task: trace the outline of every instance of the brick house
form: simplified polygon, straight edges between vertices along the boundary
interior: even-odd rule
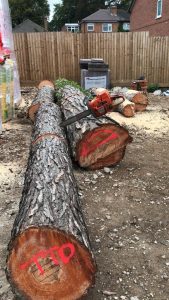
[[[130,29],[130,14],[124,10],[122,9],[117,9],[117,6],[113,6],[107,9],[100,9],[94,13],[83,19],[82,18],[81,25],[81,31],[82,33],[89,32],[117,32],[120,28],[120,31],[129,31]]]
[[[133,0],[129,9],[129,11],[131,14],[130,21],[131,31],[149,31],[151,36],[162,36],[169,35],[169,0]]]

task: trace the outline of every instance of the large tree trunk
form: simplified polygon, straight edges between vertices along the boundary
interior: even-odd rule
[[[93,278],[95,271],[95,265],[92,255],[89,241],[79,202],[78,191],[75,179],[73,173],[72,165],[68,153],[67,143],[63,132],[60,126],[61,120],[61,115],[59,107],[55,104],[51,103],[42,103],[36,114],[34,129],[32,137],[32,143],[28,165],[25,177],[24,187],[18,213],[15,220],[11,236],[11,241],[8,248],[9,252],[7,260],[7,276],[12,286],[14,291],[21,299],[42,300],[70,300],[79,299],[87,290],[93,282]]]
[[[130,101],[126,99],[125,100],[125,101],[117,106],[117,111],[119,112],[126,117],[133,117],[135,114],[135,104]]]
[[[74,160],[78,162],[81,167],[92,169],[97,169],[102,168],[106,166],[111,166],[117,164],[123,157],[125,152],[126,146],[132,140],[127,130],[119,126],[115,125],[110,121],[108,122],[106,118],[101,118],[97,119],[92,116],[88,116],[68,126],[67,127],[67,134],[71,149]],[[82,112],[87,109],[87,108],[83,101],[84,99],[84,94],[77,89],[71,86],[66,86],[58,92],[62,95],[61,103],[61,107],[63,114],[66,119],[75,115]]]

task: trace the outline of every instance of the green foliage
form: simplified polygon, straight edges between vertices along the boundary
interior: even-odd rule
[[[123,24],[121,22],[118,27],[118,32],[125,32],[127,31],[123,29]]]
[[[62,96],[61,92],[59,91],[62,89],[66,86],[68,85],[73,87],[79,90],[86,95],[86,96],[91,97],[91,93],[87,90],[86,90],[80,86],[77,82],[73,81],[69,81],[69,80],[62,78],[60,78],[55,81],[56,93],[57,100],[60,100]]]
[[[147,90],[149,93],[153,93],[154,91],[159,89],[159,85],[156,83],[151,83],[153,84],[149,84]]]
[[[24,21],[24,20],[29,19],[39,25],[44,26],[44,18],[45,16],[49,16],[49,5],[47,1],[48,0],[9,0],[9,6],[11,11],[12,23],[13,27],[19,24]]]
[[[122,8],[123,9],[128,10],[129,7],[132,1],[130,0],[113,0],[115,1],[108,0],[110,1],[106,1],[108,6],[111,5],[117,5],[118,8]]]

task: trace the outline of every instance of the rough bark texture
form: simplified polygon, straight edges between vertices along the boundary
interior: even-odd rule
[[[71,161],[68,154],[68,149],[64,134],[60,127],[61,117],[60,109],[56,104],[50,103],[43,103],[37,113],[32,138],[32,143],[28,165],[25,177],[24,187],[18,213],[14,223],[9,246],[9,252],[7,260],[7,276],[15,292],[21,299],[44,300],[63,300],[79,299],[86,291],[93,282],[93,278],[95,271],[95,265],[92,258],[90,245],[79,202],[78,191],[73,172]],[[75,250],[74,254],[66,265],[59,257],[56,249],[52,251],[53,247],[64,247],[64,244],[71,244]],[[39,262],[44,274],[41,274],[38,267]],[[35,255],[38,260],[35,264]],[[66,256],[71,253],[64,254]]]
[[[134,103],[135,103],[135,109],[136,113],[138,111],[145,111],[148,104],[148,98],[146,94],[142,92],[134,90],[130,90],[130,89],[126,91],[123,90],[119,92],[121,93],[121,94],[130,101]]]
[[[117,110],[119,112],[126,117],[133,117],[135,113],[135,104],[126,99],[124,99],[126,100],[122,103],[118,105]]]
[[[35,116],[38,110],[42,103],[49,103],[54,102],[54,96],[55,92],[54,89],[54,85],[51,83],[47,81],[42,81],[41,86],[39,85],[40,88],[37,95],[33,101],[31,106],[29,107],[28,111],[28,115],[30,119],[34,122],[35,118]]]
[[[89,116],[67,126],[67,134],[70,145],[72,152],[73,158],[78,162],[81,167],[92,169],[102,168],[106,166],[110,166],[116,164],[123,158],[126,146],[131,140],[128,131],[121,127],[114,125],[113,126],[113,122],[109,121],[109,125],[106,118],[102,117],[102,118],[97,119],[93,116]],[[84,99],[84,94],[76,88],[70,86],[66,86],[58,92],[61,93],[62,97],[61,102],[61,108],[65,119],[67,119],[87,109],[87,108],[83,101]],[[123,148],[123,154],[121,149]]]

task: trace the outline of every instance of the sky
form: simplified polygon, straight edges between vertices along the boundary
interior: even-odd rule
[[[51,20],[53,12],[53,10],[54,6],[52,5],[56,4],[61,3],[61,0],[48,0],[48,2],[50,6],[50,20]]]

